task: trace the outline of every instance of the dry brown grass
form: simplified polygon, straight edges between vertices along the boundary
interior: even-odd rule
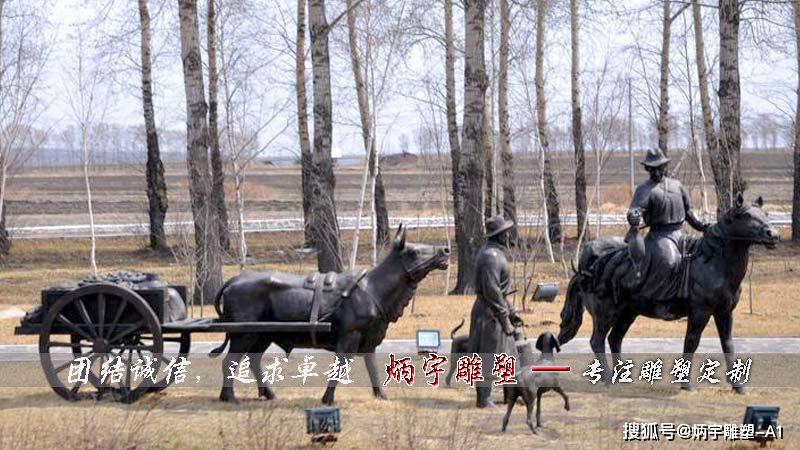
[[[656,444],[622,443],[622,430],[624,421],[689,423],[739,423],[747,404],[776,404],[781,406],[781,423],[785,430],[785,439],[771,448],[797,448],[800,411],[789,406],[800,403],[800,389],[752,389],[748,396],[737,396],[722,388],[706,388],[690,394],[670,390],[646,397],[623,389],[600,393],[571,393],[572,411],[563,411],[560,397],[546,395],[542,401],[544,427],[537,436],[530,433],[524,421],[524,408],[519,406],[514,410],[507,433],[499,432],[503,409],[479,410],[473,408],[474,393],[466,389],[391,388],[387,391],[390,401],[374,400],[365,388],[340,388],[336,395],[342,416],[342,432],[334,448],[361,449],[570,448],[601,449],[634,448],[661,448]],[[127,406],[104,401],[64,402],[47,389],[16,389],[0,388],[0,448],[164,448],[168,449],[243,448],[310,448],[310,439],[305,435],[304,409],[316,405],[320,389],[282,388],[277,393],[279,399],[269,402],[254,399],[255,392],[245,391],[241,406],[230,406],[216,401],[216,391],[185,388],[170,388],[166,393],[147,397],[135,405]],[[696,448],[699,442],[677,441],[669,444],[669,448],[683,449]],[[703,448],[731,448],[731,443],[702,443]],[[749,444],[739,444],[734,448],[754,448]]]
[[[797,290],[800,285],[800,269],[796,257],[800,249],[784,243],[779,250],[770,253],[758,248],[755,252],[752,281],[753,315],[749,311],[750,279],[746,278],[742,287],[742,300],[735,313],[734,336],[800,336],[800,313],[797,309]],[[0,305],[16,306],[28,310],[38,303],[40,290],[58,283],[84,278],[87,274],[87,242],[83,240],[25,240],[16,242],[13,254],[0,275]],[[445,285],[445,271],[435,271],[423,282],[412,306],[406,310],[405,316],[389,328],[388,339],[413,338],[416,329],[423,328],[441,329],[446,335],[463,318],[469,319],[473,296],[443,296]],[[99,271],[105,273],[124,268],[155,272],[163,279],[178,284],[189,284],[191,273],[189,267],[176,261],[172,256],[158,254],[144,249],[144,238],[111,238],[100,240],[98,247]],[[314,257],[296,253],[292,249],[300,244],[301,236],[297,233],[251,235],[250,244],[253,263],[248,266],[248,270],[275,270],[304,273],[314,270]],[[558,281],[562,288],[562,295],[553,303],[528,303],[523,306],[521,300],[522,285],[514,300],[529,327],[527,335],[537,335],[540,331],[557,329],[563,304],[563,290],[567,281],[562,266],[538,261],[535,268],[534,281]],[[665,322],[639,317],[628,335],[638,337],[679,337],[685,333],[685,321]],[[0,319],[0,343],[35,343],[35,337],[11,335],[18,319]],[[442,237],[441,230],[410,230],[409,241],[438,242]],[[238,265],[225,265],[223,276],[227,278],[239,273]],[[592,328],[588,314],[579,336],[587,336]],[[455,284],[456,267],[451,268],[450,287]],[[706,330],[707,335],[716,336],[715,328],[711,326]],[[214,340],[218,337],[206,335],[196,338]],[[213,315],[211,308],[206,308],[203,316]],[[201,311],[196,306],[194,313],[198,317]]]

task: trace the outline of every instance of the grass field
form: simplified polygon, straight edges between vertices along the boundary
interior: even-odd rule
[[[800,313],[797,309],[797,290],[800,285],[800,267],[796,255],[800,254],[800,248],[784,242],[775,252],[754,247],[752,273],[744,282],[741,302],[735,313],[734,336],[800,336]],[[87,276],[88,240],[28,240],[16,242],[12,255],[0,273],[0,309],[11,306],[27,310],[37,305],[40,290],[59,283],[81,279]],[[463,317],[468,320],[474,297],[442,295],[445,288],[445,271],[438,271],[431,274],[421,285],[412,307],[407,308],[404,316],[389,328],[388,338],[413,338],[416,328],[440,328],[446,335]],[[127,268],[157,273],[163,279],[178,284],[189,284],[191,268],[170,255],[156,254],[143,249],[144,240],[140,238],[104,238],[99,241],[97,257],[101,274]],[[272,234],[253,235],[249,238],[252,263],[247,270],[277,270],[301,273],[312,272],[315,262],[313,256],[292,252],[284,242],[289,241],[299,245],[299,236],[291,233],[276,240]],[[521,302],[522,282],[518,281],[519,292],[514,300],[528,327],[527,334],[534,336],[545,330],[557,330],[563,303],[563,294],[553,303]],[[666,322],[639,317],[628,336],[649,337],[683,337],[686,321]],[[542,262],[541,251],[535,267],[530,263],[527,272],[534,271],[533,281],[558,281],[563,291],[567,281],[562,264]],[[34,343],[36,339],[30,336],[13,336],[13,327],[19,320],[13,319],[0,319],[0,343]],[[444,234],[439,230],[422,230],[410,232],[409,240],[439,242]],[[224,268],[224,278],[238,274],[239,266],[229,264]],[[588,315],[579,335],[587,336],[592,329]],[[213,315],[213,308],[207,305],[202,311],[203,316]],[[716,330],[710,325],[705,333],[709,336],[716,336]],[[452,266],[450,286],[454,285],[456,268]],[[195,317],[202,313],[198,305],[191,311]],[[518,274],[524,269],[521,262],[515,267]],[[215,335],[206,335],[206,339],[220,339]],[[565,252],[571,254],[572,248],[566,245]],[[754,309],[750,312],[750,292]]]

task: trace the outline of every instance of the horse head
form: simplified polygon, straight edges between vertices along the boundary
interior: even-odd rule
[[[771,224],[767,214],[763,209],[763,200],[760,195],[751,205],[746,205],[743,196],[740,192],[736,199],[735,207],[730,209],[723,214],[716,226],[718,236],[724,239],[743,241],[763,245],[769,249],[775,248],[780,240],[780,235],[777,229]]]

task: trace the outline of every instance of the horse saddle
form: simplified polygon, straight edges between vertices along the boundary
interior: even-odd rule
[[[324,273],[312,273],[305,277],[290,274],[276,273],[271,274],[269,282],[273,285],[289,288],[296,288],[312,291],[312,302],[309,322],[313,324],[326,321],[335,310],[343,299],[349,298],[351,294],[366,275],[367,269],[353,270],[340,273],[332,272]],[[311,333],[312,343],[316,346],[316,333],[312,327]]]
[[[675,244],[676,248],[673,254],[663,254],[663,250],[654,245],[648,246],[642,273],[637,273],[629,252],[629,247],[618,242],[605,247],[592,258],[590,272],[594,275],[595,287],[599,293],[613,293],[616,301],[620,288],[657,301],[687,297],[689,288],[690,265],[695,256],[697,239],[683,235]],[[661,262],[659,258],[670,258],[672,262]]]

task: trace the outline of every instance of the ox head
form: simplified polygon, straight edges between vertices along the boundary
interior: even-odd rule
[[[406,242],[406,228],[401,224],[398,228],[394,241],[392,251],[399,257],[406,274],[412,282],[418,282],[425,278],[430,272],[436,269],[445,270],[449,265],[449,261],[450,251],[448,247]]]
[[[718,224],[721,228],[722,237],[734,240],[744,241],[763,245],[769,249],[775,248],[780,240],[779,231],[771,224],[767,214],[763,209],[763,200],[760,196],[750,205],[746,205],[743,196],[740,192],[736,199],[735,207],[724,213]]]

